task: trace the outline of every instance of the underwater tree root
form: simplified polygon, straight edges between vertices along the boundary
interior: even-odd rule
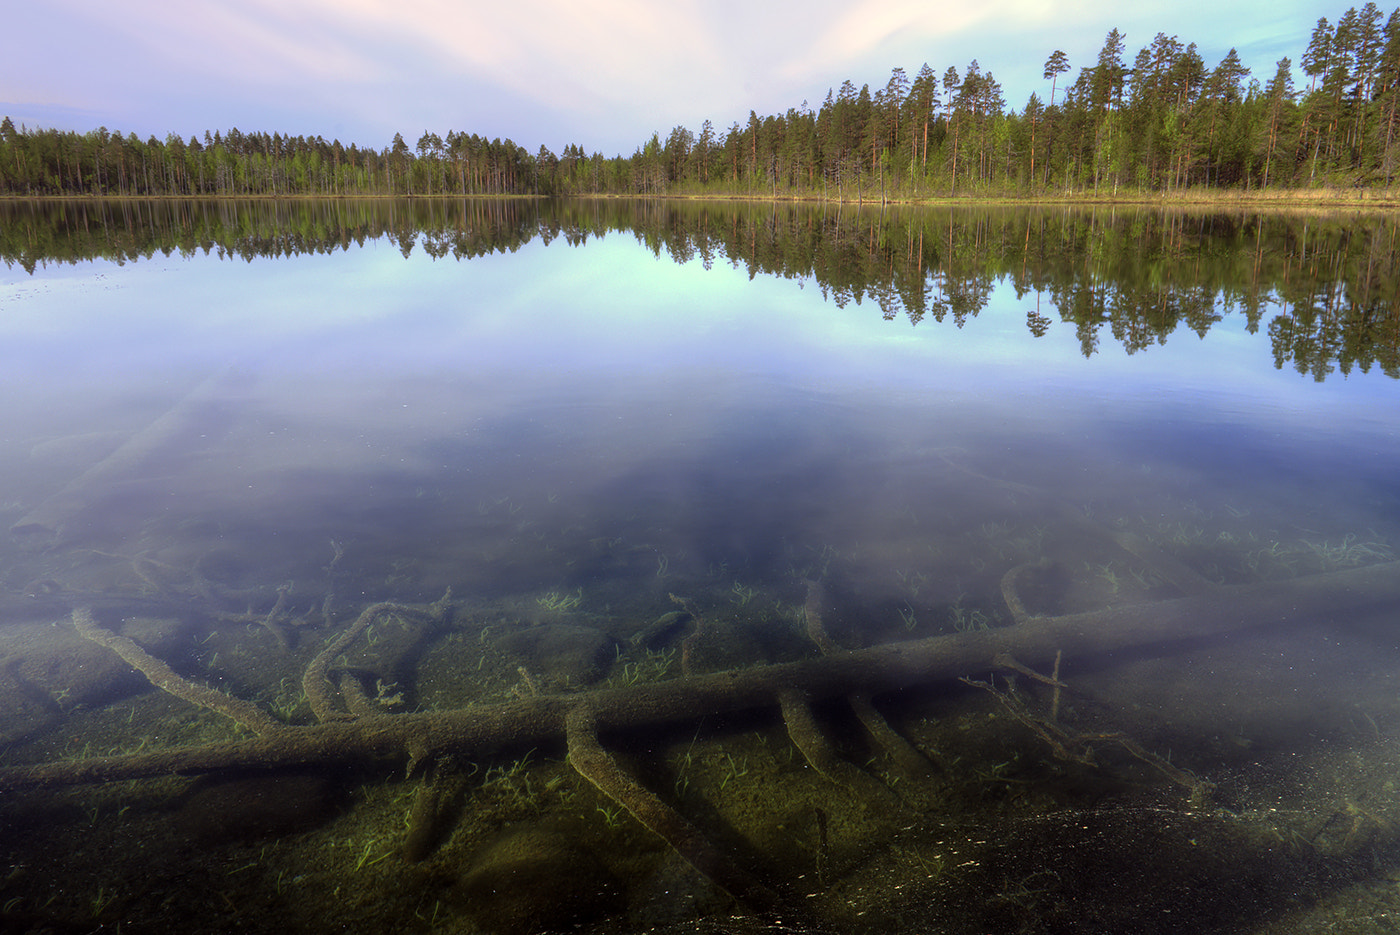
[[[177,674],[164,662],[152,656],[130,639],[116,634],[98,625],[89,608],[79,608],[72,613],[73,624],[81,635],[110,649],[131,666],[141,672],[152,684],[170,694],[223,715],[259,734],[269,734],[284,726],[251,703],[190,681]]]
[[[1213,788],[1212,784],[1172,764],[1165,758],[1148,750],[1127,735],[1118,732],[1098,733],[1071,732],[1047,719],[1035,715],[1017,695],[1010,691],[1000,689],[993,683],[963,677],[960,681],[970,686],[982,689],[992,694],[1012,717],[1040,737],[1051,749],[1056,758],[1092,768],[1097,767],[1092,743],[1109,743],[1119,747],[1134,757],[1153,767],[1170,780],[1188,790],[1193,804],[1198,805],[1205,801]]]
[[[380,602],[367,606],[352,625],[329,643],[309,664],[303,675],[303,690],[318,721],[351,720],[366,713],[366,701],[359,695],[338,692],[338,685],[330,680],[330,670],[335,659],[382,615],[395,614],[411,618],[422,618],[434,622],[440,622],[446,618],[450,604],[451,591],[450,587],[442,598],[424,609],[393,602]],[[352,710],[348,712],[336,710],[336,697],[339,693]],[[342,681],[346,689],[351,687]]]
[[[810,765],[825,777],[877,801],[890,799],[888,787],[874,781],[863,771],[841,760],[822,735],[803,696],[787,690],[778,697],[789,736]],[[905,787],[906,793],[917,795],[927,805],[927,797],[920,792],[920,782],[930,774],[930,762],[901,735],[892,728],[874,705],[868,692],[856,691],[847,695],[846,700],[871,738],[884,754],[901,779],[909,780]],[[807,580],[804,607],[807,635],[826,657],[842,652],[842,648],[827,632],[822,614],[825,600],[824,587],[819,580]]]
[[[600,731],[688,721],[710,713],[776,706],[783,691],[795,691],[807,699],[876,693],[989,671],[1000,654],[1010,654],[1027,666],[1049,668],[1057,652],[1080,659],[1133,646],[1160,644],[1260,627],[1354,619],[1372,614],[1392,616],[1400,606],[1400,563],[1394,562],[1284,581],[1225,587],[1176,599],[1056,617],[1040,617],[1012,626],[841,651],[804,660],[568,694],[540,694],[505,703],[434,712],[374,715],[303,726],[280,726],[257,737],[146,753],[0,768],[0,790],[47,784],[72,784],[248,768],[373,761],[414,765],[435,754],[475,754],[560,740],[566,736],[566,718],[573,709],[586,705]]]
[[[381,613],[403,609],[401,605],[387,602],[380,602],[366,607],[353,624],[334,639],[311,661],[303,675],[303,690],[310,706],[318,721],[351,720],[357,716],[353,713],[336,710],[337,684],[331,681],[329,671],[333,660],[342,653],[368,628]],[[351,699],[347,698],[347,704],[352,704]]]
[[[818,725],[805,696],[797,690],[787,689],[779,693],[779,704],[788,735],[807,763],[823,777],[847,789],[863,801],[896,808],[902,805],[889,787],[853,764],[844,760],[830,744]]]
[[[733,864],[711,845],[704,835],[680,814],[625,773],[598,740],[596,720],[588,704],[578,704],[571,709],[565,719],[569,762],[578,773],[611,799],[621,805],[647,828],[661,837],[702,875],[751,908],[762,911],[773,908],[777,902],[776,895]]]
[[[443,832],[443,818],[446,811],[444,800],[447,783],[445,775],[448,769],[445,761],[439,761],[429,768],[428,774],[415,791],[414,799],[405,821],[407,830],[399,853],[405,863],[416,863],[422,861],[434,850]]]

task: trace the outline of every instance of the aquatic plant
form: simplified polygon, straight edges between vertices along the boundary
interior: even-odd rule
[[[757,592],[754,588],[743,586],[740,582],[735,581],[731,589],[731,601],[741,606],[745,606],[756,596]]]
[[[377,856],[371,856],[374,850],[377,842],[371,841],[366,843],[355,865],[354,869],[358,871],[368,866],[373,866],[392,856],[395,851],[392,849],[387,850]]]
[[[563,780],[556,775],[540,781],[533,775],[539,765],[533,759],[534,749],[515,760],[488,768],[484,774],[480,787],[481,791],[494,797],[509,811],[533,814],[542,811],[549,796],[569,798],[564,792]]]
[[[303,715],[311,713],[305,692],[299,683],[290,678],[284,678],[279,681],[277,689],[266,703],[272,716],[282,722],[289,724],[296,723]]]
[[[904,628],[908,631],[914,630],[917,625],[917,619],[913,607],[907,603],[898,609]]]
[[[907,571],[897,570],[896,575],[911,599],[917,599],[923,586],[928,582],[928,575],[920,571]]]
[[[1382,542],[1374,540],[1361,540],[1354,534],[1348,532],[1336,545],[1328,541],[1303,541],[1303,546],[1319,560],[1324,571],[1394,560],[1394,555],[1389,546]]]
[[[1116,572],[1112,562],[1097,564],[1085,562],[1086,570],[1094,573],[1097,578],[1104,582],[1110,594],[1118,594],[1121,582]]]
[[[799,566],[796,562],[788,567],[788,575],[796,581],[811,580],[820,580],[826,577],[831,562],[840,557],[840,553],[835,547],[828,544],[818,548],[808,545],[807,550],[813,554],[806,564]]]
[[[564,613],[575,609],[581,604],[583,597],[583,588],[578,588],[573,594],[567,594],[553,589],[536,598],[536,603],[545,610],[554,613]]]
[[[621,806],[615,806],[610,808],[605,806],[598,806],[595,811],[603,815],[606,826],[612,830],[620,826],[623,810]]]
[[[747,775],[750,768],[746,757],[741,765],[729,752],[722,752],[720,756],[722,776],[719,788],[721,792],[727,787],[730,782]]]
[[[112,904],[117,898],[117,894],[108,890],[103,886],[99,885],[96,892],[90,901],[91,916],[95,919],[101,916]]]
[[[1244,536],[1229,540],[1219,536],[1216,541],[1222,551],[1216,553],[1218,562],[1235,565],[1248,580],[1289,578],[1304,574],[1323,573],[1395,560],[1395,555],[1389,544],[1373,534],[1364,539],[1353,533],[1346,533],[1339,540],[1317,539],[1286,540],[1275,538],[1261,540],[1254,532]]]
[[[911,847],[895,847],[893,851],[904,865],[910,869],[923,874],[927,880],[936,880],[942,876],[946,865],[946,860],[942,855],[934,854],[930,856],[925,854],[924,849]]]
[[[661,681],[669,675],[677,658],[677,651],[673,648],[654,650],[644,650],[637,658],[624,662],[620,648],[616,659],[623,664],[609,679],[607,683],[622,686],[632,686],[649,682]]]
[[[969,609],[962,605],[963,595],[960,595],[955,603],[949,608],[949,612],[954,630],[959,633],[966,633],[989,629],[996,620],[978,608]]]

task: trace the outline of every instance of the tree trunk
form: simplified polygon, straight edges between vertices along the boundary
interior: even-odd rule
[[[1164,652],[1175,642],[1249,629],[1301,624],[1326,625],[1395,615],[1400,605],[1400,563],[1394,562],[1297,579],[1209,589],[1177,599],[1054,617],[1025,616],[1016,625],[836,652],[805,660],[685,677],[635,686],[526,697],[518,701],[437,712],[368,716],[304,726],[283,726],[254,738],[152,752],[0,769],[0,790],[48,784],[73,784],[238,769],[372,761],[413,765],[445,752],[477,756],[503,748],[528,747],[565,738],[568,715],[584,705],[603,732],[685,721],[716,712],[779,706],[781,694],[794,692],[806,698],[875,694],[987,671],[1009,656],[1025,666],[1047,668],[1058,653],[1080,660],[1133,647],[1158,646]]]

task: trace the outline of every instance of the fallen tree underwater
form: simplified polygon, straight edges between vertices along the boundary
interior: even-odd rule
[[[1063,616],[1027,616],[1012,626],[830,652],[810,659],[697,675],[626,687],[528,696],[515,701],[434,712],[356,715],[331,708],[337,690],[329,683],[328,662],[382,613],[404,609],[394,604],[373,604],[308,666],[305,687],[321,722],[298,727],[260,720],[256,737],[182,748],[0,769],[0,790],[42,785],[89,783],[245,768],[274,768],[319,763],[382,760],[414,765],[441,753],[477,754],[565,738],[569,712],[586,706],[599,732],[694,719],[706,714],[781,705],[782,694],[794,692],[807,699],[874,694],[1004,667],[1004,659],[1014,659],[1026,666],[1048,666],[1059,651],[1076,659],[1139,646],[1228,633],[1248,628],[1326,622],[1400,609],[1400,561],[1292,579],[1223,587],[1185,597]],[[235,703],[242,712],[246,703],[208,688],[196,702],[220,711],[218,698]],[[81,629],[93,630],[82,609],[75,614]]]
[[[866,798],[892,791],[871,774],[840,758],[823,737],[808,703],[817,699],[843,697],[897,770],[922,756],[887,724],[870,700],[880,693],[955,678],[990,690],[1057,752],[1088,763],[1088,740],[1114,741],[1197,793],[1206,786],[1120,735],[1074,736],[1033,715],[992,685],[968,680],[968,675],[1006,669],[1032,675],[1059,688],[1059,660],[1064,654],[1081,661],[1123,650],[1176,643],[1251,629],[1360,620],[1400,610],[1400,561],[1252,585],[1195,587],[1185,597],[1058,616],[1028,614],[1016,590],[1036,566],[1019,566],[1005,574],[1002,590],[1016,623],[1005,627],[935,636],[850,650],[840,649],[821,624],[822,587],[808,581],[807,634],[822,654],[802,660],[679,677],[653,683],[561,693],[529,694],[514,701],[427,712],[387,714],[366,697],[357,676],[345,670],[333,684],[334,661],[377,620],[391,613],[441,622],[450,611],[450,595],[427,607],[378,602],[365,608],[352,625],[330,641],[304,670],[303,689],[319,723],[287,726],[248,702],[185,679],[132,641],[101,627],[87,607],[73,611],[73,624],[83,636],[110,648],[162,690],[226,716],[257,735],[246,739],[0,769],[0,791],[227,771],[352,763],[402,767],[429,775],[418,792],[430,804],[436,792],[429,763],[564,740],[573,769],[667,842],[706,878],[754,910],[777,906],[775,894],[724,857],[685,817],[626,773],[602,746],[599,735],[744,709],[779,708],[793,744],[816,772]],[[410,826],[404,859],[421,859],[416,830]],[[1035,675],[1054,664],[1055,677]],[[698,632],[704,622],[689,608]]]

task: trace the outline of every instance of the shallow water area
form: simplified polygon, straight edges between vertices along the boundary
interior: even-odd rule
[[[7,206],[0,285],[0,509],[9,532],[0,554],[0,929],[19,931],[443,931],[1247,932],[1376,931],[1400,914],[1400,690],[1400,483],[1400,334],[1394,220],[1054,210],[424,202]]]

